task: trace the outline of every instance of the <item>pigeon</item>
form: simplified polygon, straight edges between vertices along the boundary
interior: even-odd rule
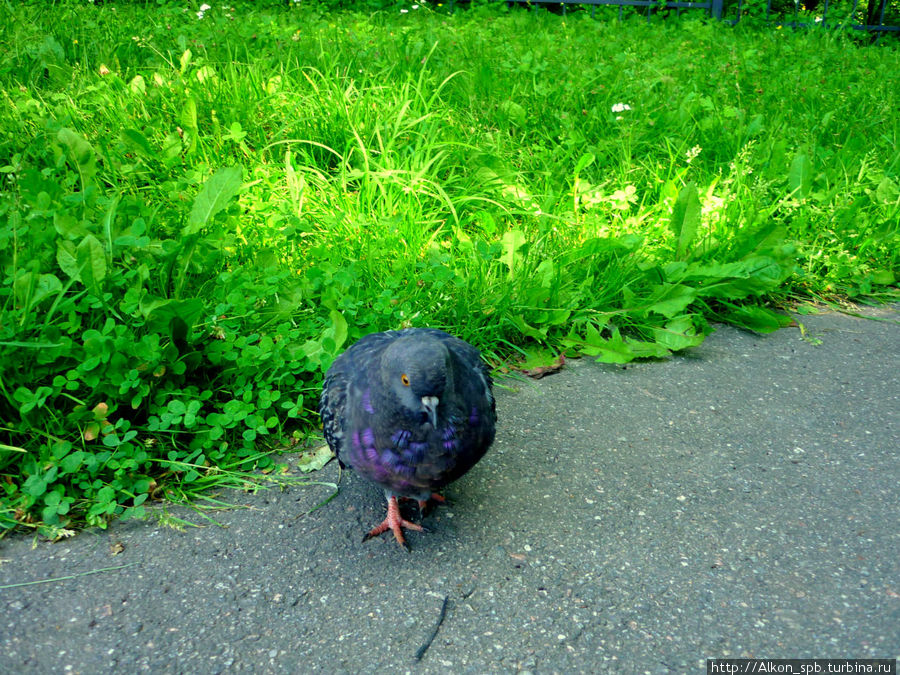
[[[386,519],[366,534],[364,541],[391,530],[397,542],[406,548],[403,529],[422,531],[422,527],[401,517],[397,498],[415,499],[423,510],[428,500],[444,501],[437,491],[463,475],[483,457],[495,438],[496,412],[490,373],[478,350],[465,341],[433,328],[411,328],[370,334],[357,341],[335,360],[326,374],[319,406],[325,438],[343,468],[348,466],[383,489],[388,505]]]

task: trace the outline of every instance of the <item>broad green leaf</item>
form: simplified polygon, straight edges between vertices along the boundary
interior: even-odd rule
[[[578,348],[583,354],[596,357],[597,362],[612,363],[627,363],[635,359],[635,355],[629,346],[622,338],[618,328],[613,328],[612,334],[609,339],[603,339],[598,332],[591,331],[589,326],[587,341]]]
[[[146,96],[146,82],[142,75],[135,75],[128,85],[131,92],[135,95],[141,97]]]
[[[156,153],[149,141],[143,133],[136,129],[129,128],[122,130],[121,135],[122,139],[124,140],[141,154],[148,157],[155,157]]]
[[[321,340],[307,340],[301,347],[302,352],[313,366],[318,366],[324,372],[330,364],[330,359],[326,358],[322,346]]]
[[[73,473],[80,467],[83,461],[85,452],[79,450],[67,456],[60,461],[60,466],[63,473]]]
[[[186,343],[190,327],[183,317],[179,315],[175,315],[170,319],[168,332],[174,344],[180,348]],[[180,303],[185,301],[176,301]],[[191,302],[190,300],[186,302]]]
[[[752,295],[758,295],[776,288],[792,273],[792,268],[783,266],[771,256],[751,256],[743,260],[724,264],[701,266],[691,266],[689,273],[685,280],[699,280],[702,285],[697,288],[697,296],[702,297],[714,297],[724,299],[740,299]]]
[[[517,366],[517,370],[526,371],[534,369],[551,369],[560,365],[560,354],[552,350],[536,348],[529,348],[525,350],[525,357]]]
[[[192,154],[196,148],[198,136],[198,118],[197,105],[194,98],[189,97],[185,102],[180,114],[180,121],[184,131],[183,141],[188,145],[183,152],[188,155]]]
[[[83,223],[70,214],[66,213],[55,212],[53,217],[54,223],[54,228],[58,234],[68,239],[81,239],[89,233]]]
[[[742,306],[724,315],[723,319],[728,323],[760,333],[771,333],[794,322],[790,317],[776,312],[768,308],[756,306]]]
[[[96,154],[89,142],[73,130],[63,127],[57,133],[57,139],[66,147],[69,157],[76,166],[82,178],[85,182],[92,178],[96,172]]]
[[[897,202],[900,197],[900,189],[897,184],[890,177],[885,176],[878,185],[875,191],[876,198],[880,203],[887,204],[892,204]]]
[[[536,328],[530,325],[525,321],[524,317],[520,315],[520,316],[509,317],[509,321],[519,330],[522,335],[529,337],[542,343],[546,338],[547,328]]]
[[[179,61],[180,63],[180,72],[183,74],[189,66],[191,62],[192,58],[192,53],[190,49],[186,49],[181,56]]]
[[[220,169],[208,179],[195,199],[188,220],[188,225],[183,229],[182,235],[195,234],[208,224],[213,217],[227,206],[230,201],[239,193],[242,185],[242,168],[240,164]]]
[[[36,282],[30,290],[29,309],[36,307],[40,302],[49,296],[57,295],[62,290],[62,284],[56,276],[51,274],[42,274],[37,277]],[[19,279],[16,279],[16,286],[18,286]],[[24,276],[33,276],[30,274]]]
[[[629,349],[635,358],[653,358],[658,359],[665,358],[671,355],[671,351],[664,346],[655,342],[640,341],[630,338],[626,338],[626,343]]]
[[[893,285],[896,279],[894,272],[889,269],[880,269],[878,270],[874,270],[870,273],[871,283],[878,285]]]
[[[690,316],[681,316],[670,321],[662,328],[654,329],[654,338],[657,343],[673,351],[677,351],[701,344],[705,338],[702,332],[698,334]]]
[[[511,100],[500,101],[499,108],[508,118],[511,122],[520,127],[525,127],[528,121],[528,117],[525,108],[521,105]]]
[[[302,472],[306,473],[323,468],[334,456],[334,454],[328,445],[321,445],[321,446],[305,452],[300,455],[297,464],[297,468]]]
[[[76,249],[76,259],[82,283],[96,296],[100,297],[102,293],[101,285],[106,276],[106,254],[100,241],[95,236],[88,234],[79,244]]]
[[[35,285],[36,285],[38,275],[34,272],[27,272],[16,277],[13,286],[14,296],[16,300],[16,304],[20,307],[24,307],[29,301]]]
[[[544,289],[551,288],[558,279],[557,271],[552,259],[546,257],[538,266],[534,274],[534,278],[539,280],[540,286]]]
[[[73,69],[66,63],[65,51],[57,40],[48,35],[37,45],[37,49],[30,48],[39,63],[44,75],[53,86],[63,88],[71,82]]]
[[[334,343],[334,354],[338,351],[345,342],[348,336],[348,324],[342,313],[336,310],[332,309],[329,315],[332,324],[326,329],[324,337],[328,337],[332,339]]]
[[[575,166],[574,171],[576,175],[580,174],[584,169],[593,164],[596,158],[594,154],[590,153],[586,153],[581,156]]]
[[[195,75],[200,83],[206,83],[215,84],[217,80],[216,71],[211,67],[207,65],[201,67],[196,71]]]
[[[509,276],[513,276],[517,263],[521,256],[518,252],[526,243],[526,238],[524,233],[519,230],[510,230],[504,234],[501,240],[502,250],[501,261],[509,268]]]
[[[678,282],[685,278],[686,275],[695,265],[688,266],[688,263],[683,261],[673,261],[661,267],[663,277],[668,281],[673,283]]]
[[[568,322],[572,314],[571,310],[561,310],[550,310],[542,314],[547,318],[541,322],[552,326],[563,324]]]
[[[498,228],[496,220],[493,214],[485,210],[479,210],[474,215],[475,220],[479,225],[486,236],[491,238],[495,234]]]
[[[581,348],[581,353],[588,356],[596,357],[596,362],[609,363],[628,363],[634,360],[635,356],[631,351],[626,344],[616,345],[612,345],[607,343],[602,345],[586,345]]]
[[[695,184],[689,183],[682,188],[675,202],[670,222],[670,227],[676,238],[676,258],[681,259],[686,258],[687,251],[695,236],[701,221],[701,206]]]
[[[28,477],[25,481],[22,487],[22,491],[28,495],[37,498],[44,494],[47,488],[47,482],[45,478],[35,474]]]
[[[139,308],[146,320],[146,327],[152,332],[159,333],[183,340],[186,339],[188,330],[194,325],[205,307],[202,299],[194,298],[180,300],[156,298],[148,295],[141,299]]]
[[[653,298],[653,304],[648,307],[646,311],[651,311],[671,319],[685,310],[696,297],[696,289],[680,284],[663,284],[659,287],[662,293]]]
[[[188,98],[182,108],[180,116],[180,121],[183,128],[193,130],[198,128],[198,118],[197,105],[194,98]]]
[[[754,137],[762,131],[764,126],[764,116],[758,113],[749,123],[745,131],[745,137],[748,139]]]
[[[765,220],[755,226],[742,228],[736,232],[737,241],[730,248],[734,257],[744,257],[756,252],[760,254],[770,251],[783,245],[787,238],[787,230],[785,226],[774,220]]]
[[[790,191],[801,199],[805,199],[808,195],[811,189],[812,183],[812,165],[810,159],[806,154],[801,152],[794,157],[789,170],[788,183]]]

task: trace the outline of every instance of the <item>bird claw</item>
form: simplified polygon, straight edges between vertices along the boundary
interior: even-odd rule
[[[432,492],[430,497],[427,499],[420,499],[416,500],[419,504],[419,511],[423,516],[438,504],[447,504],[447,498],[442,495],[440,495],[436,492]]]
[[[415,500],[418,504],[421,515],[426,515],[426,511],[430,511],[429,507],[438,504],[446,504],[446,498],[438,493],[434,492],[426,500]],[[414,498],[404,497],[400,497],[403,499],[411,500]]]
[[[386,518],[378,525],[367,533],[363,539],[364,542],[385,532],[391,530],[397,542],[402,546],[408,550],[408,546],[403,535],[402,529],[404,528],[421,532],[425,531],[422,526],[402,518],[400,515],[397,497],[393,496],[388,499],[388,510]]]

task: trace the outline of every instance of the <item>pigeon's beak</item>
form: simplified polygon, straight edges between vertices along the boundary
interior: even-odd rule
[[[429,420],[434,429],[437,427],[437,409],[439,402],[439,398],[435,396],[425,396],[421,399],[424,410],[427,412]]]

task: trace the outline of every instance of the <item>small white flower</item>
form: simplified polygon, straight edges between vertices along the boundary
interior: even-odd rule
[[[615,103],[611,109],[613,113],[618,113],[631,110],[631,106],[625,103]]]
[[[411,9],[416,10],[420,7],[419,6],[418,4],[415,4],[411,6]]]
[[[406,9],[402,9],[401,8],[400,13],[408,13],[408,10]]]
[[[702,149],[699,145],[695,145],[686,152],[687,163],[689,163],[694,159],[701,153]]]
[[[205,3],[200,6],[200,10],[201,12],[205,12],[210,9],[211,9],[211,5]]]

